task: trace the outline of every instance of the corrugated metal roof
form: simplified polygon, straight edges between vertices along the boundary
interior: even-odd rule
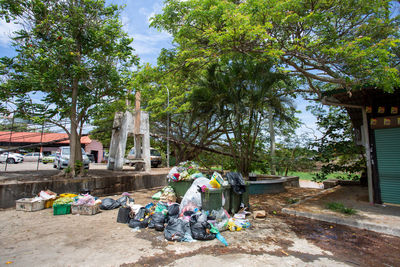
[[[41,138],[41,132],[18,132],[0,131],[0,142],[10,142],[10,135],[11,137],[11,143],[28,143],[33,144],[31,143],[49,142],[69,137],[66,133],[43,133],[42,141]],[[90,136],[84,136],[82,137],[81,138],[81,143],[84,144],[88,144],[92,142],[92,140],[88,137]],[[64,140],[66,141],[57,142],[57,144],[69,144],[69,140]]]

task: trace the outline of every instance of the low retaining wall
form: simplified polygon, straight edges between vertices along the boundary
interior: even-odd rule
[[[285,186],[292,187],[300,187],[299,181],[299,177],[297,176],[285,176],[287,177],[282,177],[286,179],[286,182],[284,184]]]
[[[324,181],[323,180],[324,188],[326,189],[334,187],[338,185],[344,186],[348,186],[361,185],[360,181],[346,180],[332,179],[328,179]]]
[[[15,201],[21,198],[31,197],[43,190],[49,189],[58,193],[79,193],[84,190],[90,190],[92,195],[99,196],[115,194],[142,189],[152,188],[167,185],[166,174],[159,174],[155,175],[145,174],[125,174],[127,175],[114,176],[96,177],[73,179],[42,181],[24,182],[20,182],[5,184],[0,184],[0,208],[9,208],[15,206]]]
[[[275,180],[283,178],[287,180],[284,182],[284,186],[293,187],[300,187],[299,181],[299,177],[297,176],[288,176],[270,175],[265,175],[262,174],[258,175],[254,175],[249,177],[249,181],[256,181],[271,180]]]

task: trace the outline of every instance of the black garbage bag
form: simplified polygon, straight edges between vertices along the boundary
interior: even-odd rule
[[[119,223],[129,223],[130,219],[131,219],[130,215],[131,209],[130,207],[120,207],[118,212],[117,221]]]
[[[158,231],[163,231],[164,229],[165,218],[164,214],[160,212],[155,212],[151,217],[151,219],[148,226],[150,228],[154,228]]]
[[[148,226],[150,218],[149,220],[149,218],[145,218],[141,220],[131,219],[129,222],[129,227],[134,228],[146,228]]]
[[[182,241],[184,238],[186,232],[190,232],[190,228],[189,223],[177,218],[171,218],[168,223],[169,224],[165,227],[164,234],[165,238],[170,241]]]
[[[190,223],[190,228],[193,239],[200,240],[212,240],[216,238],[216,234],[210,232],[211,226],[207,221],[198,221],[199,216],[197,215],[193,215],[195,216],[192,216],[189,223]]]
[[[172,204],[168,206],[168,213],[167,213],[170,218],[172,217],[177,218],[179,215],[180,205],[176,203],[174,204]]]
[[[147,214],[148,216],[148,211],[145,207],[141,207],[136,214],[134,218],[135,220],[140,221],[140,220],[145,218],[146,216]]]
[[[229,183],[232,187],[233,191],[237,194],[243,194],[245,191],[246,193],[245,183],[243,178],[241,174],[239,173],[234,172],[230,172],[228,173],[227,174],[227,178]]]
[[[153,229],[155,228],[155,223],[153,219],[153,216],[150,216],[149,221],[148,228]]]
[[[100,205],[100,209],[105,210],[110,210],[118,208],[121,204],[115,200],[111,198],[106,198],[102,200],[102,204]]]
[[[156,231],[161,231],[159,232],[164,231],[165,227],[164,224],[156,224],[155,223],[154,228]]]
[[[124,196],[120,197],[120,198],[116,200],[119,204],[120,202],[120,205],[125,206],[128,199],[129,199],[129,200],[132,204],[134,201],[134,199],[127,196]]]
[[[147,217],[141,220],[140,221],[140,228],[147,228],[150,220],[150,217]]]
[[[211,225],[207,222],[197,222],[193,224],[190,227],[193,239],[200,240],[212,240],[216,238],[216,234],[209,232],[210,228],[211,230]]]
[[[140,221],[133,219],[132,218],[129,222],[129,227],[132,228],[140,228],[142,224],[141,223]]]

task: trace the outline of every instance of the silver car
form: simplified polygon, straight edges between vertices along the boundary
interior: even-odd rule
[[[57,150],[56,155],[54,162],[53,167],[58,169],[60,170],[67,167],[69,163],[70,155],[70,147],[68,146],[64,146],[62,147],[61,147]],[[82,158],[84,166],[85,169],[89,169],[89,165],[90,161],[86,154],[84,150],[82,148]]]
[[[40,162],[43,158],[43,154],[39,152],[33,152],[29,153],[25,155],[24,156],[24,161],[27,162],[37,162],[39,160]]]

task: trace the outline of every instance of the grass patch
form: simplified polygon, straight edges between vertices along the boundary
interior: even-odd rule
[[[288,175],[291,176],[298,176],[300,180],[307,180],[312,181],[315,176],[315,173],[317,173],[317,171],[313,172],[288,172]],[[342,177],[342,180],[352,180],[345,176],[346,174],[339,172],[335,172],[337,173],[332,173],[327,175],[327,179],[336,179],[340,177]]]
[[[330,203],[326,203],[325,207],[328,209],[333,211],[342,213],[347,215],[351,215],[356,214],[356,210],[352,208],[348,208],[343,205],[342,203],[334,202],[328,202]]]
[[[294,204],[300,201],[298,200],[300,199],[292,198],[287,198],[286,200],[288,204]]]

